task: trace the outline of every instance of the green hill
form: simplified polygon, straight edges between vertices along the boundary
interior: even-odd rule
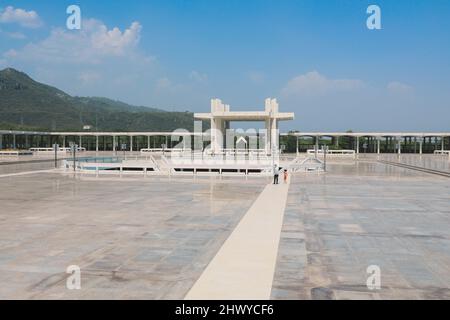
[[[19,130],[81,131],[84,125],[91,125],[94,130],[103,131],[171,131],[181,127],[193,131],[193,114],[189,112],[168,112],[163,110],[141,106],[133,106],[123,102],[99,97],[73,97],[58,89],[35,81],[26,74],[11,68],[0,70],[0,129]]]

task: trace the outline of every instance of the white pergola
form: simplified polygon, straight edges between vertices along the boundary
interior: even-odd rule
[[[129,137],[130,145],[130,151],[133,151],[133,137],[147,137],[147,145],[150,149],[150,137],[166,137],[166,140],[171,137],[184,137],[188,136],[193,137],[209,137],[209,133],[195,132],[144,132],[96,132],[92,131],[72,132],[66,132],[19,131],[11,130],[0,130],[0,149],[3,149],[3,136],[10,135],[13,141],[12,146],[15,150],[15,142],[17,136],[22,136],[29,137],[38,136],[63,137],[63,147],[67,147],[66,142],[66,137],[78,137],[80,147],[83,143],[83,137],[95,137],[95,150],[99,151],[99,137],[112,137],[113,141],[113,150],[116,151],[116,137]],[[329,137],[333,138],[346,137],[354,137],[356,140],[356,152],[359,153],[359,139],[365,137],[372,137],[376,139],[377,143],[377,153],[380,153],[380,140],[383,138],[392,138],[396,140],[398,144],[397,152],[401,153],[400,141],[406,137],[414,138],[419,144],[419,153],[422,153],[422,145],[425,138],[435,137],[441,139],[441,150],[444,150],[444,138],[450,137],[450,132],[291,132],[279,134],[282,136],[292,136],[297,137],[297,141],[301,137],[313,137],[317,146],[321,137]],[[291,113],[278,113],[269,120],[267,112],[250,112],[250,115],[247,114],[247,119],[255,119],[255,121],[266,121],[266,126],[269,122],[271,128],[277,120],[287,120],[295,115]],[[243,120],[234,120],[242,114],[246,114],[246,112],[230,112],[227,116],[215,118],[228,121],[245,121]],[[210,114],[196,114],[198,119],[211,120]],[[276,130],[271,140],[275,142],[274,146],[278,146],[278,135]],[[216,139],[222,139],[222,136],[216,137]],[[273,147],[270,144],[269,148]]]
[[[311,137],[315,138],[315,143],[318,147],[318,142],[321,137],[329,137],[333,138],[346,137],[352,137],[356,138],[356,153],[359,153],[359,139],[363,137],[372,137],[376,139],[377,143],[377,153],[380,153],[380,144],[381,138],[385,138],[388,137],[393,138],[397,141],[398,145],[397,153],[401,153],[401,139],[408,137],[415,138],[419,144],[419,153],[422,154],[422,146],[424,138],[428,137],[432,137],[441,138],[441,150],[444,150],[444,138],[450,137],[450,132],[291,132],[287,133],[282,133],[281,136],[293,136],[297,137],[297,147],[298,145],[298,138],[303,137]]]
[[[276,99],[267,98],[265,101],[265,111],[243,111],[239,112],[230,110],[230,106],[222,103],[221,99],[211,99],[211,113],[195,113],[194,118],[198,120],[205,120],[211,122],[211,151],[214,153],[220,153],[225,147],[225,138],[226,130],[230,128],[230,121],[261,121],[265,122],[265,150],[268,154],[278,149],[278,122],[281,121],[294,119],[294,113],[283,113],[279,112],[279,106]]]

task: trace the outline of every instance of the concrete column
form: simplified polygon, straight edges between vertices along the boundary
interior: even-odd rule
[[[211,121],[211,150],[214,154],[214,152],[219,152],[223,150],[224,144],[224,137],[226,133],[225,126],[225,121],[221,119],[215,118],[215,114],[219,113],[228,112],[230,108],[229,105],[223,104],[220,99],[211,99],[211,112],[212,116]],[[234,147],[234,141],[232,141],[233,145]]]
[[[417,151],[417,137],[414,137],[414,152],[416,155]]]
[[[150,141],[150,136],[147,136],[147,148],[150,149],[151,148]]]
[[[211,122],[211,148],[213,153],[220,152],[223,148],[224,140],[223,138],[225,133],[224,126],[224,121],[220,119],[212,119]],[[232,141],[228,143],[232,143],[234,147],[234,141]]]
[[[419,141],[419,154],[422,154],[423,150],[423,139],[425,138],[420,138]]]
[[[66,136],[63,136],[63,148],[67,147],[66,146]]]
[[[359,136],[357,136],[356,139],[356,153],[359,154]]]
[[[335,146],[338,147],[339,147],[339,136],[336,136],[335,139]]]
[[[279,146],[279,137],[278,130],[277,121],[274,117],[271,122],[271,148],[277,152],[278,152]]]
[[[225,149],[229,142],[228,141],[230,135],[231,129],[231,122],[229,121],[224,121],[224,127],[223,136]],[[255,139],[258,139],[258,135],[257,133]],[[257,143],[259,143],[258,141]]]
[[[99,150],[99,138],[100,137],[96,136],[96,152],[100,151]]]
[[[116,136],[113,136],[113,151],[116,152]]]
[[[130,152],[134,151],[133,150],[133,136],[130,136]]]
[[[265,136],[265,140],[266,145],[265,150],[266,148],[266,154],[270,154],[271,152],[271,141],[270,143],[271,137],[271,132],[270,127],[271,129],[270,120],[268,119],[266,120],[265,121],[265,131],[266,129]]]
[[[441,151],[445,150],[444,149],[444,137],[441,137]]]
[[[212,153],[215,153],[217,148],[217,139],[216,124],[216,120],[212,118],[211,121],[210,131],[211,133],[211,149]]]
[[[401,141],[402,137],[397,137],[398,147],[398,154],[401,154]]]
[[[296,153],[298,156],[299,152],[299,146],[298,145],[299,141],[299,137],[297,135],[296,138]]]
[[[219,149],[221,152],[224,148],[224,147],[226,140],[225,138],[226,134],[226,129],[227,125],[226,121],[222,120],[221,120],[219,124],[219,131],[217,132],[219,136],[218,145],[219,143]]]
[[[81,149],[82,145],[82,136],[79,136],[79,146]]]
[[[16,136],[17,135],[13,134],[13,149],[16,149]]]
[[[376,138],[377,142],[377,154],[380,154],[380,138]]]

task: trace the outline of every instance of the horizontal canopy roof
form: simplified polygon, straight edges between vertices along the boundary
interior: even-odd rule
[[[204,113],[195,113],[193,118],[200,120],[210,120],[213,118],[230,121],[264,121],[269,119],[286,120],[294,120],[294,113],[276,113],[260,111],[253,111],[255,112],[249,111],[242,112],[230,111],[226,112]]]
[[[183,136],[202,135],[206,135],[209,133],[191,132],[184,131],[180,132],[100,132],[93,131],[71,132],[49,132],[27,131],[0,130],[1,135],[13,134],[14,135],[30,135],[69,136]],[[288,133],[280,133],[280,135],[285,136],[289,135],[294,136],[310,136],[314,137],[317,136],[322,137],[345,136],[362,137],[366,136],[377,137],[450,137],[450,132],[350,132],[352,133],[344,132],[290,132]]]

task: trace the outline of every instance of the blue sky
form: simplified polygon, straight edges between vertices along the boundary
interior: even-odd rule
[[[283,129],[332,131],[352,129],[356,131],[392,130],[399,131],[450,131],[450,1],[443,0],[425,1],[372,1],[354,0],[266,1],[262,0],[230,1],[169,1],[93,1],[0,1],[0,68],[15,67],[29,74],[37,80],[48,83],[74,95],[103,96],[131,103],[174,110],[209,111],[209,98],[219,97],[234,110],[262,109],[264,99],[270,96],[279,99],[281,111],[295,111],[296,120],[282,125]],[[80,5],[82,13],[82,30],[66,30],[66,7],[71,4]],[[377,4],[381,9],[382,30],[368,30],[366,26],[368,4]]]

